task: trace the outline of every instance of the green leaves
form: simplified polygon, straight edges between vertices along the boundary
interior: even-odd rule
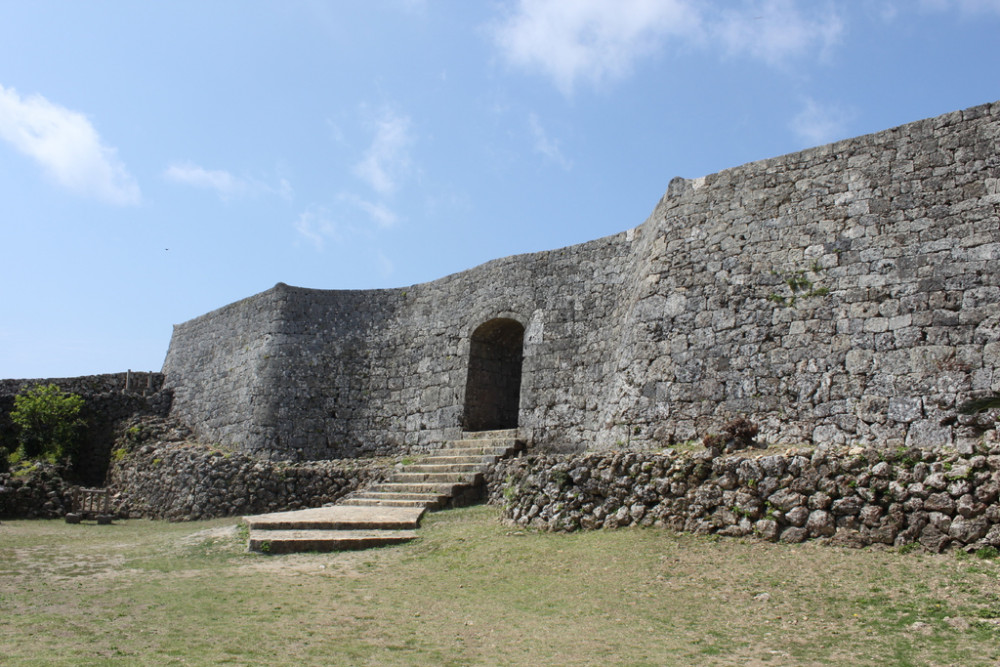
[[[10,414],[11,420],[19,427],[18,440],[20,444],[19,451],[23,458],[31,459],[44,457],[54,461],[73,456],[85,421],[78,416],[85,402],[79,395],[63,392],[56,384],[38,385],[15,396],[15,408]]]

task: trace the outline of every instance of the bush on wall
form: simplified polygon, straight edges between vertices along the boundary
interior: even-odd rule
[[[38,385],[15,396],[14,407],[10,414],[11,421],[18,427],[18,447],[12,458],[21,459],[34,459],[43,458],[52,462],[72,458],[76,451],[85,422],[79,415],[84,403],[83,398],[75,394],[64,392],[56,384]]]

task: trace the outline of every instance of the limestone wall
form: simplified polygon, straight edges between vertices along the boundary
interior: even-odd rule
[[[948,548],[1000,548],[1000,442],[995,438],[966,455],[951,451],[900,448],[896,450],[851,448],[803,449],[762,456],[740,454],[713,459],[705,450],[697,453],[605,452],[571,456],[532,456],[498,462],[489,473],[490,503],[502,506],[504,518],[517,525],[560,531],[654,525],[683,531],[796,542],[823,537],[843,546],[919,544],[936,553]]]
[[[462,426],[472,331],[495,317],[515,320],[525,326],[519,426],[534,447],[551,451],[654,448],[712,432],[738,413],[754,418],[768,441],[930,446],[944,444],[968,451],[991,420],[955,417],[956,402],[1000,390],[1000,215],[999,104],[991,104],[691,180],[675,179],[647,222],[627,232],[565,249],[500,259],[436,281],[395,290],[325,291],[279,286],[176,327],[163,371],[175,395],[174,414],[193,426],[199,437],[279,459],[321,459],[419,450],[456,435]]]

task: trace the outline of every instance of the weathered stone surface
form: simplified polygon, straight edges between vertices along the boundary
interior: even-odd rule
[[[718,432],[736,414],[746,414],[760,425],[761,440],[929,448],[948,444],[970,454],[986,422],[956,420],[955,408],[963,399],[996,391],[1000,368],[1000,275],[995,269],[1000,247],[995,186],[1000,170],[994,154],[1000,139],[1000,104],[993,104],[673,184],[646,221],[634,229],[570,248],[498,259],[464,272],[401,289],[332,292],[282,285],[176,326],[163,371],[174,396],[173,415],[191,425],[199,439],[275,459],[302,460],[408,453],[454,437],[477,412],[474,360],[491,360],[474,351],[473,335],[485,323],[512,323],[524,336],[516,423],[537,449],[553,452],[654,448]],[[800,494],[816,490],[809,480],[798,475]]]
[[[918,461],[911,452],[897,450],[860,456],[854,449],[816,448],[809,460],[793,451],[781,456],[782,464],[739,454],[713,458],[710,472],[696,477],[691,474],[703,458],[701,453],[602,452],[577,455],[529,455],[496,463],[486,472],[490,502],[502,506],[505,519],[546,530],[613,528],[629,525],[660,525],[678,530],[733,536],[757,535],[760,539],[799,542],[812,538],[830,538],[833,544],[856,547],[871,544],[900,545],[916,542],[935,552],[948,548],[992,544],[1000,539],[1000,504],[976,501],[977,496],[989,497],[1000,473],[1000,456],[958,455],[949,448],[920,452]],[[956,501],[944,488],[949,484],[944,472],[958,470],[970,489]],[[655,479],[671,479],[689,476],[687,485],[654,484]],[[805,494],[794,489],[831,487],[840,496],[835,499],[822,490]],[[923,478],[943,489],[930,494],[917,479]],[[758,470],[761,477],[734,474],[739,470]],[[769,476],[766,470],[781,471],[780,476]],[[577,485],[572,478],[587,480]]]

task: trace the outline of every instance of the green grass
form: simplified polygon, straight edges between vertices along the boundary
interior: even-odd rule
[[[994,665],[1000,657],[1000,564],[997,560],[804,545],[785,545],[674,534],[656,529],[630,529],[561,535],[518,530],[497,523],[495,509],[479,507],[428,515],[416,543],[362,552],[273,556],[246,553],[234,520],[181,524],[129,520],[109,527],[46,521],[13,521],[0,524],[0,660],[5,665],[261,664],[352,665],[670,665],[711,664]]]

